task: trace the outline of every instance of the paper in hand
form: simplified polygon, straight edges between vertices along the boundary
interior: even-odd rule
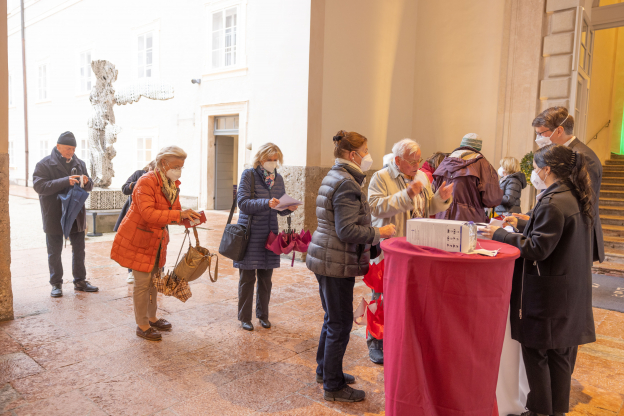
[[[282,211],[286,209],[291,206],[295,206],[302,205],[302,202],[299,201],[293,198],[287,194],[284,194],[279,200],[280,202],[274,209],[278,211]]]

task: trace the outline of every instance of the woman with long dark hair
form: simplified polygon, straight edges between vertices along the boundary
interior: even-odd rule
[[[507,217],[505,222],[518,228],[522,234],[508,232],[501,228],[493,226],[486,227],[484,235],[521,249],[521,257],[515,264],[510,310],[512,338],[520,342],[530,388],[526,405],[527,411],[522,416],[551,415],[559,416],[568,412],[571,380],[579,345],[596,341],[591,299],[592,281],[591,268],[592,264],[591,235],[594,197],[584,156],[562,145],[549,145],[535,152],[533,165],[538,177],[546,186],[527,223],[514,217]]]

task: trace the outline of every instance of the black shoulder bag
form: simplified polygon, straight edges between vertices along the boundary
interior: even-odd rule
[[[249,239],[253,215],[248,215],[248,221],[247,226],[239,224],[231,224],[233,216],[237,203],[237,199],[235,197],[231,210],[222,238],[219,249],[220,254],[234,261],[242,261],[245,255]],[[255,200],[255,173],[253,170],[252,173],[251,198]]]

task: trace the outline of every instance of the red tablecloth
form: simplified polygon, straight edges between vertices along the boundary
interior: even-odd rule
[[[509,305],[514,261],[520,254],[518,249],[509,245],[487,240],[479,240],[481,247],[490,250],[500,248],[499,254],[494,258],[451,252],[409,244],[405,238],[395,238],[382,242],[385,261],[384,284],[384,311],[385,315],[384,358],[386,405],[386,416],[496,416],[495,395],[499,365]]]

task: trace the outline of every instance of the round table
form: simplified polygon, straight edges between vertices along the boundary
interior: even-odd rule
[[[490,250],[501,249],[496,257],[488,257],[475,254],[453,253],[429,247],[411,245],[403,238],[392,238],[381,243],[385,260],[384,283],[384,370],[387,416],[418,415],[437,416],[490,416],[498,414],[495,397],[498,371],[510,300],[514,263],[520,254],[518,249],[509,245],[489,240],[479,240],[478,247]]]

